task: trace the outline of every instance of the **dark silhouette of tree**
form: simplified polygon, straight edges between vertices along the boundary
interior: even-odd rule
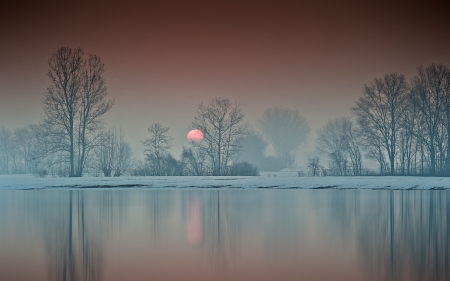
[[[384,151],[387,155],[390,165],[390,174],[395,174],[395,159],[397,152],[398,137],[401,117],[405,109],[404,105],[407,101],[408,85],[403,74],[392,73],[386,75],[382,78],[377,78],[369,84],[364,86],[363,95],[352,109],[357,118],[358,123],[362,131],[362,135],[367,146],[373,146],[372,150],[378,152]],[[377,155],[381,158],[382,155]]]
[[[238,163],[234,163],[231,165],[229,175],[234,176],[259,176],[259,172],[257,168],[253,164],[246,162],[236,162]]]
[[[44,122],[47,126],[47,132],[51,138],[51,147],[54,152],[63,152],[67,154],[70,167],[69,176],[74,177],[81,177],[83,172],[87,157],[98,141],[98,132],[102,124],[101,117],[113,106],[113,100],[106,101],[107,90],[103,76],[106,69],[98,56],[90,54],[87,60],[83,58],[84,53],[81,48],[73,49],[66,47],[61,47],[52,55],[48,61],[49,68],[48,75],[52,83],[47,89],[44,95]]]
[[[240,142],[244,133],[244,127],[242,123],[244,115],[239,105],[225,98],[215,98],[207,105],[202,103],[198,105],[197,114],[192,123],[192,127],[201,130],[204,135],[204,140],[194,144],[194,149],[202,151],[207,155],[211,169],[213,175],[227,175],[229,166],[233,156],[240,150]]]
[[[404,106],[405,106],[405,110],[400,120],[399,136],[398,139],[399,154],[400,174],[403,175],[409,175],[416,174],[415,170],[417,161],[417,155],[419,151],[419,145],[421,136],[417,134],[419,127],[418,128],[419,120],[420,116],[418,111],[417,106],[413,101],[411,94],[409,94],[407,102]]]
[[[313,177],[319,176],[319,174],[321,167],[320,162],[320,158],[318,157],[315,157],[308,159],[307,167],[309,168],[310,172]]]
[[[265,110],[259,120],[259,125],[264,136],[274,149],[277,158],[282,159],[286,167],[291,167],[295,161],[295,153],[299,146],[304,143],[310,130],[307,121],[299,114],[298,110],[294,110],[284,107],[273,107]]]
[[[202,176],[208,174],[208,170],[206,162],[206,154],[204,151],[190,148],[183,147],[182,155],[183,175]]]

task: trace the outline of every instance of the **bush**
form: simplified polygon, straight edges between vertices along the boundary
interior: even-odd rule
[[[259,176],[258,168],[250,163],[246,162],[239,162],[234,164],[230,167],[229,175],[232,176]]]

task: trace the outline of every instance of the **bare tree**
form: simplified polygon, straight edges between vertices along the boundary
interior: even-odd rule
[[[353,175],[358,176],[362,175],[362,156],[360,146],[361,148],[361,140],[359,132],[350,118],[344,118],[343,124],[344,138],[344,145],[351,162]]]
[[[48,60],[49,69],[48,74],[51,80],[52,84],[44,94],[44,121],[47,126],[47,132],[50,137],[53,152],[64,152],[68,154],[68,160],[70,167],[69,177],[82,176],[85,161],[89,153],[95,146],[99,139],[97,133],[101,125],[101,117],[113,106],[113,101],[106,101],[107,92],[103,76],[105,68],[99,57],[90,54],[87,61],[83,58],[84,53],[81,48],[73,49],[66,47],[60,47]]]
[[[206,153],[202,150],[194,150],[190,148],[183,147],[182,156],[183,174],[188,175],[200,176],[207,175],[208,173],[206,162]]]
[[[416,104],[410,93],[407,103],[405,105],[405,110],[401,118],[400,123],[399,133],[400,165],[400,170],[401,174],[411,175],[416,173],[415,169],[416,163],[416,159],[419,148],[420,138],[422,138],[421,133],[419,133],[420,114]]]
[[[295,161],[295,153],[299,146],[304,143],[310,130],[309,126],[306,120],[299,114],[298,110],[294,110],[284,107],[273,107],[265,110],[259,120],[259,124],[263,134],[275,151],[276,156],[284,161],[286,167],[291,167]]]
[[[7,174],[11,173],[10,172],[10,163],[11,161],[10,152],[12,148],[12,134],[10,130],[4,127],[1,127],[0,132],[0,173]]]
[[[430,165],[430,175],[436,175],[436,156],[438,148],[436,142],[440,138],[439,134],[442,133],[439,129],[442,124],[446,124],[445,132],[447,135],[447,147],[450,143],[448,136],[450,129],[450,82],[449,71],[447,67],[443,65],[432,64],[427,67],[419,66],[417,75],[412,78],[412,89],[411,93],[422,117],[423,127],[422,135],[424,136],[424,141],[429,153]],[[450,153],[447,149],[446,163],[450,163]]]
[[[154,175],[159,176],[163,175],[163,162],[165,158],[168,154],[169,150],[172,146],[172,138],[168,134],[169,128],[164,126],[160,123],[153,123],[148,129],[151,138],[147,138],[144,142],[146,156]]]
[[[343,117],[328,122],[323,128],[319,129],[317,136],[317,141],[316,146],[320,151],[328,153],[336,174],[341,175],[347,175],[347,165],[350,161],[353,175],[361,175],[362,166],[361,163],[361,155],[358,134],[350,118]]]
[[[310,172],[313,177],[319,176],[320,169],[322,168],[320,164],[320,158],[318,157],[315,157],[308,159],[307,167],[310,169]]]
[[[103,174],[108,177],[112,176],[119,177],[129,169],[131,165],[131,161],[132,155],[131,147],[124,139],[121,131],[117,132],[116,128],[112,128],[102,136],[101,146],[98,150],[97,155],[98,160],[98,165]]]
[[[99,131],[102,125],[101,117],[113,106],[113,100],[105,101],[106,97],[108,94],[103,75],[106,69],[104,63],[102,63],[99,57],[95,55],[89,54],[89,58],[85,63],[85,68],[83,69],[81,99],[79,115],[78,134],[79,139],[78,143],[77,164],[76,176],[82,176],[83,169],[89,152],[97,145],[100,137]]]
[[[195,149],[202,150],[208,156],[213,175],[226,175],[233,155],[240,149],[239,142],[244,133],[244,126],[242,125],[244,114],[237,103],[233,103],[229,100],[225,98],[214,98],[207,106],[202,103],[198,105],[197,114],[192,123],[192,127],[201,130],[204,135],[204,140],[194,145]]]
[[[405,79],[404,75],[400,75],[396,73],[386,74],[383,78],[375,78],[374,82],[364,86],[363,95],[352,110],[356,116],[361,129],[362,133],[367,145],[378,147],[374,150],[378,152],[382,149],[387,154],[390,164],[390,173],[395,175],[395,159],[397,152],[397,141],[400,124],[400,119],[404,111],[408,89],[408,85]]]
[[[328,154],[330,158],[331,162],[335,169],[337,175],[346,175],[347,167],[347,160],[348,156],[347,145],[346,143],[347,141],[344,129],[345,118],[341,118],[327,122],[325,126],[318,130],[316,146],[319,150]]]

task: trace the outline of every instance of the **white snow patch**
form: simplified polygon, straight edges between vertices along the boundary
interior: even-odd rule
[[[19,190],[36,189],[99,188],[119,188],[123,189],[128,188],[237,188],[254,189],[263,188],[286,189],[397,189],[450,189],[450,178],[438,177],[417,177],[385,176],[381,177],[373,176],[351,177],[298,177],[294,173],[281,172],[277,173],[262,173],[261,176],[251,177],[200,177],[188,176],[166,177],[121,177],[117,178],[99,177],[67,178],[55,178],[51,177],[41,178],[31,175],[6,175],[0,176],[0,189],[14,189]]]

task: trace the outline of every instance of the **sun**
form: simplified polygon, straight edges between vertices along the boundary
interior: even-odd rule
[[[199,130],[197,129],[196,129],[189,131],[189,133],[187,134],[187,138],[189,141],[196,142],[200,142],[204,137],[203,133]]]

